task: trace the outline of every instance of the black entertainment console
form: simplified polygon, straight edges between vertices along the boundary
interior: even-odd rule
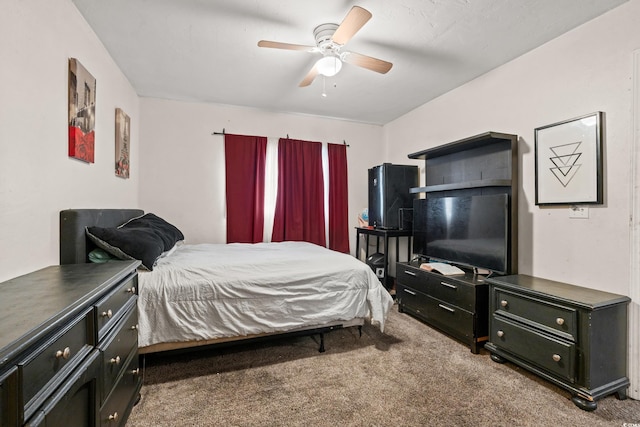
[[[425,163],[425,186],[410,189],[412,193],[424,194],[424,199],[414,200],[414,255],[420,255],[426,258],[437,258],[471,267],[487,268],[499,274],[516,274],[518,263],[518,155],[516,135],[493,132],[487,132],[482,134],[418,152],[408,155],[412,159],[422,159]],[[420,213],[430,216],[432,222],[441,216],[441,222],[462,221],[457,227],[449,227],[449,232],[459,233],[437,243],[442,246],[429,246],[429,239],[434,239],[433,230],[420,229],[425,220]],[[479,250],[454,251],[461,243],[467,248],[477,247]],[[491,253],[497,246],[501,251],[498,262]],[[500,201],[494,198],[503,196],[507,206],[500,207]],[[448,198],[448,203],[437,204],[441,198]],[[441,209],[434,215],[427,209]],[[490,230],[497,227],[505,227],[503,231]],[[465,203],[477,206],[456,207]],[[492,260],[487,261],[487,256],[491,256]]]
[[[628,297],[530,276],[517,274],[518,260],[518,176],[517,139],[515,135],[488,132],[483,134],[409,155],[411,159],[423,159],[425,163],[425,186],[412,189],[413,193],[423,193],[425,197],[414,204],[414,262],[397,264],[397,297],[400,311],[408,313],[468,344],[475,354],[482,343],[497,363],[511,362],[569,391],[575,404],[583,410],[595,410],[599,399],[612,393],[624,400],[629,383],[627,376],[627,307],[630,301]],[[502,216],[503,212],[484,215],[470,209],[462,215],[453,202],[485,195],[498,195],[509,200],[508,221],[495,220],[508,224],[507,238],[494,241],[496,247],[506,245],[507,255],[500,251],[492,258],[505,257],[506,269],[499,262],[489,278],[474,274],[472,268],[492,262],[482,259],[492,245],[476,241],[472,229]],[[420,269],[420,264],[439,256],[445,261],[458,262],[465,271],[464,275],[446,276]],[[444,223],[453,221],[463,222],[455,227]],[[485,230],[483,240],[495,233]],[[422,225],[420,221],[431,222],[431,228]],[[469,248],[477,243],[479,248]]]
[[[490,267],[497,264],[500,268],[491,270],[504,274],[516,274],[518,264],[518,155],[516,135],[492,132],[482,134],[411,154],[408,158],[425,160],[425,186],[410,189],[412,193],[424,195],[414,203],[414,255],[417,259],[410,263],[398,263],[396,267],[397,281],[397,298],[400,311],[410,314],[469,345],[473,353],[478,353],[479,349],[488,338],[489,320],[488,284],[484,276],[474,274],[473,267]],[[468,222],[457,229],[486,229],[478,232],[471,231],[459,241],[449,238],[441,238],[449,249],[459,242],[469,247],[476,244],[479,249],[467,250],[466,254],[452,253],[451,258],[441,257],[445,261],[458,261],[465,271],[464,275],[446,276],[420,269],[420,262],[427,262],[431,256],[420,244],[434,235],[426,236],[421,223],[426,221],[426,213],[420,208],[431,200],[432,209],[441,209],[443,216],[455,208],[454,203],[463,200],[472,203],[483,204],[491,198],[493,205],[490,210],[482,209],[485,214],[496,207],[495,201],[501,202],[500,215],[487,215],[471,209],[467,209],[471,214],[459,214],[457,220]],[[501,250],[499,263],[486,263],[486,252],[491,247],[486,238],[493,232],[489,230],[497,225],[488,221],[499,222],[499,227],[504,227],[496,241]],[[438,202],[445,197],[450,199],[440,207]],[[440,249],[440,254],[446,254],[445,249]],[[471,224],[474,220],[481,224]]]

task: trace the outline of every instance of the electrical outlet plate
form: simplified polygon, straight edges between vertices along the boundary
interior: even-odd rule
[[[589,218],[589,214],[588,207],[580,206],[572,206],[570,207],[569,216],[570,218],[587,219]]]

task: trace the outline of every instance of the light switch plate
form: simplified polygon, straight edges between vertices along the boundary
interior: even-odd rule
[[[571,208],[570,206],[569,216],[570,218],[587,219],[589,218],[589,212],[587,207],[581,206],[572,206]]]

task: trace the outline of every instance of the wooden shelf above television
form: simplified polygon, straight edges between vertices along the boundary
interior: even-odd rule
[[[510,193],[513,185],[518,182],[517,169],[518,164],[517,151],[517,135],[494,132],[487,132],[478,135],[424,150],[408,155],[410,159],[421,159],[425,161],[425,173],[424,186],[412,189],[411,193],[431,193],[435,192],[476,189],[480,191],[486,189],[494,193],[501,190],[495,187],[503,187],[504,191]]]
[[[494,132],[487,132],[482,134],[481,134],[442,145],[417,152],[407,155],[411,159],[417,159],[426,160],[432,158],[458,153],[462,150],[471,150],[471,149],[502,141],[506,141],[514,143],[518,140],[516,135]]]
[[[410,188],[411,193],[423,193],[427,199],[443,197],[470,196],[500,194],[508,194],[510,203],[509,214],[510,219],[509,244],[511,274],[517,273],[518,261],[518,197],[519,193],[518,154],[518,135],[490,131],[477,135],[423,150],[407,155],[411,159],[420,159],[425,161],[424,186]]]
[[[462,182],[446,184],[431,185],[422,187],[411,188],[410,193],[425,193],[463,189],[489,187],[507,187],[511,185],[511,181],[506,179],[493,179],[489,180],[482,180]]]

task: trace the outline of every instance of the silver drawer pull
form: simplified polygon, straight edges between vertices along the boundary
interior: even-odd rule
[[[108,418],[109,421],[117,421],[119,417],[118,418],[118,413],[116,412],[114,412],[114,414],[109,415]]]
[[[71,355],[71,351],[69,347],[65,347],[64,350],[57,350],[55,354],[56,358],[61,359],[59,358],[68,359]]]
[[[411,295],[415,296],[416,294],[416,293],[408,289],[404,288],[403,287],[403,291],[410,294]]]
[[[129,288],[125,291],[128,293],[135,294],[136,290],[136,288],[134,287],[130,287],[132,288]]]
[[[558,318],[557,317],[556,322],[558,325],[563,325],[565,322],[563,318]]]
[[[130,374],[131,373],[134,376],[138,376],[140,372],[139,368],[138,368],[131,370]]]
[[[404,272],[409,275],[412,276],[416,277],[415,276],[417,275],[413,272],[405,270]]]
[[[112,310],[110,309],[106,311],[101,313],[102,317],[104,317],[111,318],[113,314]]]
[[[504,331],[500,330],[497,331],[497,336],[499,337],[503,337],[504,335]]]
[[[438,304],[439,307],[443,309],[452,313],[456,312],[455,311],[455,310],[442,304]]]
[[[559,362],[561,360],[561,356],[557,354],[553,354],[552,358],[555,362]]]
[[[446,287],[453,289],[457,289],[457,287],[458,286],[454,285],[444,282],[440,282],[440,284]]]
[[[138,324],[134,325],[129,328],[134,331],[138,329]]]
[[[121,361],[121,358],[118,356],[114,357],[116,358],[111,358],[110,361],[111,364],[119,365]]]
[[[506,300],[501,300],[500,305],[503,307],[507,307],[508,303]]]

